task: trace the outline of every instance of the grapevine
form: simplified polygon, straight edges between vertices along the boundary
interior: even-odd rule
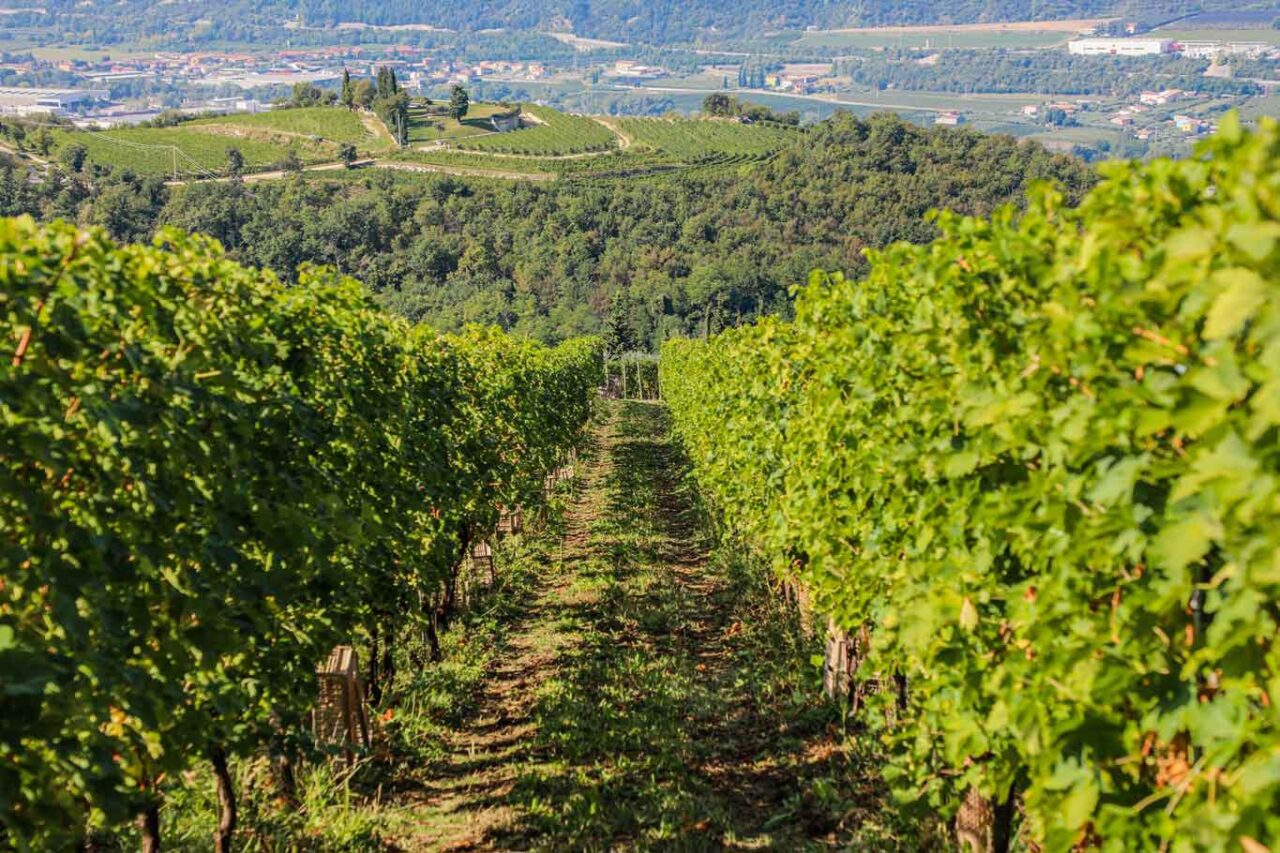
[[[1024,214],[1005,209],[987,220],[939,213],[940,238],[926,246],[899,245],[874,253],[865,281],[821,274],[799,292],[794,323],[770,320],[702,342],[672,341],[664,347],[661,382],[702,487],[730,529],[807,586],[819,610],[846,633],[868,628],[872,644],[856,675],[870,683],[894,673],[908,689],[871,700],[887,712],[862,715],[889,751],[886,775],[906,799],[954,810],[969,789],[1000,800],[1016,794],[1024,805],[1026,837],[1046,849],[1263,849],[1280,839],[1280,437],[1280,126],[1268,120],[1248,134],[1232,116],[1192,160],[1106,165],[1103,182],[1075,210],[1050,186],[1036,189]]]

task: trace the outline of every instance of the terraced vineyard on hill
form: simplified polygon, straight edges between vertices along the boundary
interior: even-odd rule
[[[167,127],[139,127],[92,131],[52,130],[55,157],[64,147],[77,144],[85,147],[89,164],[126,169],[143,176],[198,179],[227,173],[228,150],[234,148],[242,155],[246,173],[279,169],[293,154],[303,165],[338,161],[343,143],[356,146],[359,156],[386,153],[394,147],[389,135],[383,133],[375,117],[338,107],[311,107],[275,110],[254,114],[234,114],[196,119]]]
[[[243,155],[247,171],[265,170],[278,167],[293,151],[304,164],[336,160],[339,151],[337,143],[300,137],[284,136],[258,131],[238,134],[224,125],[214,127],[185,125],[161,128],[125,128],[106,131],[54,131],[55,151],[77,143],[87,148],[87,162],[101,166],[130,170],[139,176],[197,178],[226,173],[229,149],[236,148]]]
[[[618,119],[618,127],[635,145],[666,153],[684,161],[727,160],[746,160],[767,156],[796,140],[801,131],[795,128],[772,124],[744,124],[722,120],[628,118]]]
[[[550,108],[533,105],[522,105],[526,126],[513,132],[464,138],[454,144],[460,149],[508,154],[559,156],[605,151],[618,147],[618,138],[608,127],[591,118],[566,114]]]

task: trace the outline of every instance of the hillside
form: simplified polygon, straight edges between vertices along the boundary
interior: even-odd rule
[[[601,330],[607,317],[614,317],[628,341],[647,347],[670,334],[715,329],[761,313],[787,310],[787,289],[815,267],[859,269],[862,249],[901,240],[927,240],[936,232],[923,216],[937,206],[981,215],[1019,199],[1034,179],[1059,180],[1075,198],[1094,178],[1082,163],[1049,154],[1038,145],[961,130],[924,129],[888,115],[865,122],[843,114],[801,134],[772,154],[729,158],[713,150],[736,125],[707,121],[706,154],[680,144],[679,125],[645,124],[632,148],[661,142],[675,151],[611,155],[640,173],[599,174],[601,158],[566,161],[590,172],[568,172],[555,182],[497,182],[390,172],[343,182],[199,184],[174,193],[159,220],[216,236],[241,260],[289,275],[301,261],[331,264],[362,279],[400,313],[452,329],[467,321],[493,322],[545,340]],[[458,152],[448,155],[493,168],[543,163]],[[746,152],[757,151],[762,129],[745,126]]]
[[[844,113],[810,128],[710,119],[601,119],[527,107],[535,122],[504,135],[469,127],[470,135],[420,143],[395,153],[343,108],[316,108],[201,120],[172,127],[52,134],[50,156],[62,166],[37,185],[0,171],[0,212],[60,216],[101,224],[119,239],[146,239],[162,224],[214,235],[237,259],[292,279],[301,263],[329,264],[364,281],[383,303],[403,315],[451,330],[470,322],[494,323],[549,342],[610,327],[629,345],[649,348],[671,334],[704,332],[789,308],[788,289],[815,267],[861,269],[863,248],[930,239],[937,231],[924,217],[934,207],[981,215],[1020,200],[1032,181],[1058,181],[1074,199],[1095,180],[1088,166],[1032,143],[960,129],[924,128],[887,114],[862,121]],[[356,143],[366,168],[344,170],[336,158],[340,140]],[[245,155],[244,179],[227,176],[230,146]],[[86,157],[76,173],[70,157],[78,144]],[[297,178],[279,164],[291,158]]]
[[[103,44],[138,38],[186,39],[195,42],[282,42],[289,37],[289,27],[322,28],[353,22],[377,27],[409,25],[468,33],[487,31],[522,32],[565,32],[593,38],[652,45],[665,45],[753,38],[775,31],[864,26],[939,24],[1076,18],[1136,14],[1163,18],[1201,10],[1278,9],[1276,0],[1143,0],[952,0],[946,3],[914,0],[752,0],[727,6],[714,0],[545,0],[484,0],[466,4],[439,0],[376,2],[372,0],[268,0],[264,3],[228,2],[214,5],[190,0],[124,0],[105,9],[68,0],[54,0],[42,5],[49,14],[23,15],[22,22],[36,27],[56,25],[64,38],[86,38]]]

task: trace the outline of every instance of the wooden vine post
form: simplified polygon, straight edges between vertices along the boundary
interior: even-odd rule
[[[523,508],[518,505],[512,508],[502,508],[500,514],[496,530],[500,534],[512,534],[521,532],[523,528]]]
[[[353,759],[352,745],[358,745],[367,749],[370,744],[370,733],[364,691],[358,668],[358,656],[351,646],[336,646],[326,660],[317,670],[319,693],[317,704],[313,714],[313,733],[320,743],[341,745],[349,761]]]
[[[486,586],[492,586],[496,581],[493,553],[491,545],[484,541],[477,541],[471,547],[469,555],[473,570],[484,578]]]
[[[829,620],[824,658],[823,675],[824,690],[827,696],[832,699],[850,696],[851,692],[853,673],[857,666],[857,644],[853,637],[838,628],[833,620]]]
[[[1013,838],[1013,819],[1015,808],[1013,791],[1002,801],[983,796],[976,787],[967,791],[955,819],[955,828],[958,845],[966,853],[1009,853]]]

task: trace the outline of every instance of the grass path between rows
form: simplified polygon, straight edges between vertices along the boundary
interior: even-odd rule
[[[660,404],[609,403],[578,466],[578,479],[557,541],[545,550],[544,564],[524,586],[514,617],[505,620],[470,710],[438,734],[433,759],[382,800],[379,834],[397,850],[519,850],[919,848],[891,825],[879,784],[839,734],[839,712],[817,698],[811,645],[768,589],[762,571],[750,568],[732,549],[717,549],[707,534]]]

